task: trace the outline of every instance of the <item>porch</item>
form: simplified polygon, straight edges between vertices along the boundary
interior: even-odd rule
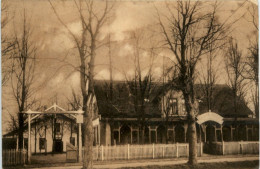
[[[180,119],[174,119],[166,123],[163,118],[159,118],[147,119],[146,125],[142,131],[141,127],[138,122],[138,119],[132,118],[116,118],[112,120],[106,119],[101,120],[101,135],[104,136],[100,138],[95,136],[95,140],[100,140],[97,145],[113,145],[136,144],[163,144],[184,143],[188,143],[188,122],[186,118]],[[249,118],[224,118],[217,114],[212,112],[208,112],[197,116],[198,119],[196,124],[197,138],[197,142],[202,142],[206,143],[213,142],[219,142],[226,141],[224,142],[239,141],[259,141],[259,128],[257,119]],[[144,135],[144,140],[142,140],[142,135]]]

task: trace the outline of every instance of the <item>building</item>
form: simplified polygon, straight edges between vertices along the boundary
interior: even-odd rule
[[[94,140],[93,145],[107,145],[134,144],[167,143],[167,144],[188,142],[187,131],[188,127],[187,114],[185,108],[183,96],[180,91],[173,90],[170,86],[165,86],[161,83],[152,83],[150,92],[143,101],[143,112],[137,111],[138,107],[135,101],[136,97],[129,93],[129,85],[125,82],[114,82],[113,87],[112,94],[106,81],[95,81],[95,95],[92,103],[88,103],[91,107],[93,115],[93,128]],[[253,112],[248,108],[243,100],[238,100],[238,108],[236,113],[234,112],[233,99],[231,93],[231,89],[225,85],[218,85],[214,86],[214,91],[211,98],[210,111],[207,99],[203,93],[203,85],[195,85],[197,102],[199,104],[197,112],[197,134],[198,142],[208,143],[226,141],[251,141],[259,139],[259,132],[258,119],[252,118]],[[68,144],[78,147],[83,142],[84,136],[81,137],[81,124],[77,122],[77,118],[71,113],[56,105],[54,105],[49,108],[41,111],[45,113],[34,118],[31,123],[31,153],[65,152]],[[13,131],[4,135],[3,142],[3,149],[8,148],[18,148],[17,131]],[[26,122],[24,134],[24,148],[28,148],[28,122]]]
[[[101,116],[100,124],[101,128],[101,136],[105,136],[105,138],[101,138],[100,144],[104,145],[125,144],[137,144],[141,143],[141,123],[145,122],[144,143],[165,143],[188,142],[187,131],[188,127],[187,114],[185,109],[184,100],[182,93],[160,83],[152,83],[151,92],[148,97],[144,100],[145,103],[144,114],[136,113],[133,101],[133,96],[129,95],[127,84],[124,82],[120,82],[114,83],[113,98],[109,98],[109,88],[107,86],[106,82],[98,82],[95,88],[95,90],[99,112]],[[229,141],[246,141],[259,140],[258,132],[259,128],[258,123],[258,119],[252,118],[253,112],[248,108],[243,100],[238,100],[238,109],[236,113],[234,111],[232,92],[228,86],[224,85],[218,85],[214,86],[214,91],[211,100],[211,110],[208,109],[207,98],[204,97],[203,90],[203,85],[195,85],[196,96],[199,106],[199,110],[197,110],[197,115],[198,121],[197,126],[198,142]],[[144,116],[145,120],[141,120]]]

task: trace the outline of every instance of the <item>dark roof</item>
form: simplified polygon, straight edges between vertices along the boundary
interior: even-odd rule
[[[111,100],[110,94],[109,81],[95,81],[95,91],[99,113],[103,117],[138,117],[138,115],[135,111],[133,100],[133,96],[131,96],[127,83],[123,81],[113,81],[113,96]],[[247,106],[244,100],[238,100],[238,109],[236,114],[235,114],[232,94],[232,90],[226,85],[216,85],[213,87],[213,91],[211,111],[219,114],[224,117],[247,117],[253,113]],[[169,85],[164,85],[159,82],[152,82],[152,89],[149,95],[149,103],[146,103],[146,107],[145,114],[146,117],[161,117],[160,100],[164,94],[171,88]],[[208,112],[208,108],[206,98],[204,93],[202,89],[204,85],[198,84],[195,87],[195,92],[196,98],[200,100],[199,107],[199,114],[203,113]]]
[[[248,107],[243,99],[237,97],[237,112],[235,112],[234,99],[231,88],[229,86],[225,85],[213,85],[213,90],[211,102],[211,111],[217,113],[223,117],[248,117],[248,115],[252,115],[253,113]],[[199,105],[199,109],[200,113],[203,113],[208,111],[207,100],[203,91],[203,87],[205,87],[204,85],[198,84],[195,87],[197,99],[198,97],[201,101]]]
[[[130,94],[128,85],[126,82],[120,81],[113,82],[113,96],[111,100],[111,98],[109,85],[109,81],[95,81],[95,83],[94,88],[97,101],[98,109],[99,113],[103,117],[135,117],[135,118],[139,117],[135,110],[135,107],[133,101],[133,96]],[[156,97],[159,87],[157,84],[152,84],[151,91],[149,95],[149,102],[145,103],[145,117],[149,118],[150,117],[160,117],[160,112],[158,104],[154,104],[153,101]]]

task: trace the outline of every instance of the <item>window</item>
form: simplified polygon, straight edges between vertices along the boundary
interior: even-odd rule
[[[55,125],[56,133],[60,133],[61,132],[60,129],[60,123],[56,123]]]
[[[186,114],[185,101],[183,98],[181,101],[180,107],[180,111],[179,114],[181,115],[185,115]]]
[[[94,115],[97,114],[98,114],[98,108],[97,103],[95,103],[93,104],[94,110]]]
[[[170,100],[169,100],[171,111],[170,109],[170,114],[175,115],[179,114],[178,113],[177,100],[176,98],[170,98]]]
[[[156,132],[158,131],[154,130],[152,130],[150,131],[151,135],[150,138],[151,136],[151,143],[156,143],[157,139],[156,141]]]
[[[24,138],[24,149],[28,149],[28,138]]]
[[[174,141],[174,132],[175,131],[171,130],[168,129],[167,133],[168,131],[168,136],[167,134],[168,138],[167,136],[168,142],[169,143],[173,143]]]
[[[134,144],[138,143],[138,131],[132,131],[132,143]]]
[[[119,131],[113,131],[114,136],[113,141],[113,145],[115,145],[119,144]]]
[[[40,138],[39,141],[39,147],[40,151],[41,149],[45,149],[45,143],[46,139],[44,138]]]
[[[70,137],[70,143],[75,146],[75,137]]]

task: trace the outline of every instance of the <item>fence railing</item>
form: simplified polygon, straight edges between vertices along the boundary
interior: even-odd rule
[[[23,165],[27,163],[28,161],[27,150],[17,150],[12,149],[8,150],[2,150],[2,162],[3,166],[18,165]]]
[[[213,150],[215,153],[216,154],[228,155],[241,154],[258,154],[259,152],[259,142],[251,141],[232,142],[226,142],[222,141],[224,142],[219,142],[213,143]]]
[[[158,144],[136,145],[129,145],[105,146],[97,146],[93,147],[93,159],[96,160],[102,161],[107,160],[119,160],[140,159],[146,159],[151,158],[149,159],[162,158],[169,158],[188,157],[189,151],[189,145],[186,143],[179,143],[175,144]],[[201,144],[203,143],[197,144],[197,152],[198,156],[202,156],[203,152],[203,144]],[[84,152],[84,148],[83,147],[83,152]],[[83,154],[84,157],[84,153]]]

